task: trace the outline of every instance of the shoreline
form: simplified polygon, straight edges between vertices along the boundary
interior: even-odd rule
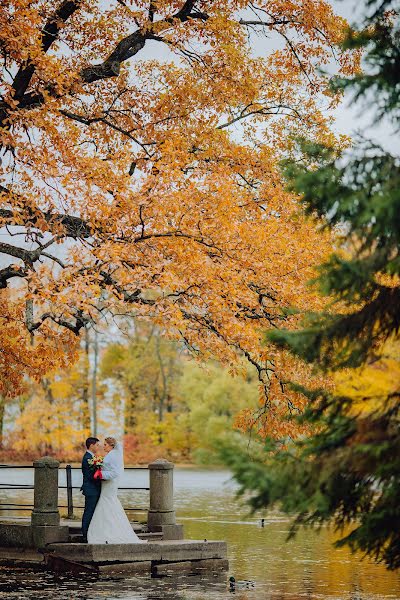
[[[192,470],[200,470],[207,471],[205,470],[215,471],[223,469],[228,470],[225,465],[221,464],[204,465],[193,463],[173,463],[175,469]],[[24,461],[15,461],[8,463],[0,459],[0,467],[5,468],[12,468],[33,467],[33,461],[41,457],[37,457],[33,459],[27,459]],[[75,467],[80,467],[81,465],[80,461],[60,461],[60,468],[64,468],[68,465]],[[141,463],[137,464],[133,463],[126,463],[125,468],[147,469],[148,465],[147,463]]]

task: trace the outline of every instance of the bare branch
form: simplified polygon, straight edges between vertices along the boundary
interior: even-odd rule
[[[258,20],[252,20],[240,19],[239,24],[247,26],[256,26],[269,27],[271,28],[277,25],[284,25],[291,24],[295,23],[295,21],[288,19],[273,19],[270,21],[264,21],[260,19]]]
[[[213,243],[206,242],[203,238],[199,238],[193,235],[187,234],[183,232],[179,231],[173,231],[169,232],[165,232],[144,234],[142,233],[141,235],[136,237],[133,241],[136,243],[147,240],[158,238],[169,238],[167,237],[176,238],[184,238],[189,239],[197,243],[221,252],[221,249]]]
[[[151,156],[146,147],[148,145],[153,145],[150,143],[146,144],[140,141],[129,131],[125,130],[117,125],[113,123],[104,117],[95,117],[91,118],[80,115],[75,114],[65,110],[61,110],[60,113],[69,118],[83,124],[89,125],[97,123],[102,123],[108,126],[112,129],[118,132],[127,137],[133,141],[143,149],[148,157],[151,158]]]
[[[50,259],[58,264],[63,268],[66,268],[65,264],[58,258],[45,252],[42,252],[41,255],[49,259]]]

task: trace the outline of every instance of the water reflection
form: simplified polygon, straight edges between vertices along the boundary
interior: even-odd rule
[[[88,600],[98,600],[102,599],[113,600],[215,600],[286,600],[374,600],[391,598],[395,599],[399,597],[396,593],[383,595],[377,593],[367,594],[355,586],[345,594],[333,593],[329,589],[319,594],[307,587],[307,583],[296,591],[290,592],[280,585],[278,590],[274,585],[266,583],[256,583],[252,590],[230,589],[225,576],[211,577],[176,577],[156,579],[130,578],[123,580],[114,580],[94,581],[87,578],[77,580],[65,577],[56,577],[51,574],[20,569],[15,571],[11,575],[0,572],[0,596],[15,600],[73,600],[77,599]],[[4,584],[4,574],[9,582]]]
[[[92,600],[106,599],[153,600],[159,599],[178,600],[216,598],[223,598],[227,588],[226,575],[214,577],[167,577],[158,579],[136,578],[127,578],[123,580],[94,580],[87,577],[76,579],[69,577],[55,576],[50,573],[44,573],[38,570],[14,569],[12,573],[6,573],[0,567],[0,597],[25,600],[45,600],[69,600],[73,599]]]
[[[225,576],[168,577],[159,579],[131,578],[120,580],[97,581],[56,577],[51,574],[24,569],[0,570],[0,597],[24,599],[68,600],[80,598],[86,600],[113,599],[136,600],[302,600],[400,600],[400,576],[386,571],[383,566],[361,560],[344,549],[335,550],[332,546],[334,535],[326,530],[320,534],[310,531],[301,531],[295,540],[285,543],[289,521],[281,514],[273,512],[257,517],[249,516],[246,508],[235,499],[235,486],[229,480],[229,473],[221,471],[208,471],[178,469],[175,474],[175,501],[178,518],[184,525],[186,537],[192,539],[226,539],[229,548],[230,572],[239,583],[232,591]],[[146,505],[148,500],[147,492],[121,492],[121,499],[125,505]],[[126,472],[124,484],[140,487],[148,486],[147,472]],[[15,473],[14,481],[29,483],[31,474]],[[240,584],[244,580],[254,581],[254,588],[244,590]],[[27,493],[19,491],[18,498],[28,503],[33,497]],[[74,495],[76,504],[82,504],[82,498],[77,490]],[[79,472],[74,472],[74,484],[78,485],[80,478]],[[259,525],[261,516],[265,518],[264,528]],[[9,502],[16,495],[7,493]],[[137,518],[144,518],[139,512]],[[6,492],[0,491],[3,498]]]

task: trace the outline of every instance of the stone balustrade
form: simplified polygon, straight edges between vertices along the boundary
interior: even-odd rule
[[[34,461],[34,507],[32,511],[30,523],[0,523],[0,546],[18,546],[36,548],[43,547],[50,543],[67,542],[69,538],[69,527],[60,523],[60,514],[58,508],[58,482],[59,462],[52,457],[45,456]],[[150,489],[150,504],[148,512],[148,528],[151,533],[162,533],[163,540],[183,540],[183,526],[176,523],[173,498],[173,476],[174,464],[164,459],[158,459],[149,465]]]

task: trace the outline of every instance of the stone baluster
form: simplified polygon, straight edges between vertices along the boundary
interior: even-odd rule
[[[34,507],[31,517],[31,522],[32,526],[58,526],[60,523],[60,516],[58,508],[58,473],[59,463],[56,459],[46,456],[34,461]]]
[[[68,541],[68,527],[64,526],[60,526],[60,516],[58,508],[58,473],[59,463],[56,459],[46,456],[34,461],[34,507],[31,516],[31,523],[34,546],[40,547],[52,542],[64,541]]]
[[[148,527],[150,532],[163,532],[163,539],[183,539],[183,526],[176,523],[176,518],[173,500],[173,473],[174,465],[166,459],[158,459],[149,465],[150,481],[150,507],[148,513]]]

